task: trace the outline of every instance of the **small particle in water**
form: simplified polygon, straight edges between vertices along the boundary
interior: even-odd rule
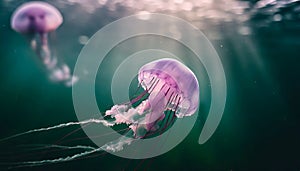
[[[249,27],[243,26],[239,28],[238,32],[242,35],[247,35],[251,34],[251,31]]]
[[[273,20],[276,21],[281,21],[282,20],[282,16],[279,14],[277,14],[273,16]]]
[[[89,39],[87,36],[83,35],[79,36],[78,40],[80,44],[84,45],[87,44],[87,43]]]

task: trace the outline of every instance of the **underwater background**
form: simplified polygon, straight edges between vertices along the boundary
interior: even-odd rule
[[[55,32],[49,35],[52,52],[65,62],[73,69],[80,51],[90,37],[104,26],[123,17],[147,11],[161,13],[179,17],[188,21],[201,30],[207,37],[219,55],[225,71],[228,91],[225,110],[221,122],[213,136],[204,144],[198,144],[198,138],[206,118],[208,106],[200,106],[200,111],[196,124],[186,139],[172,150],[165,154],[151,159],[141,160],[133,160],[121,158],[110,154],[100,155],[95,154],[85,158],[69,162],[31,167],[16,168],[22,170],[300,170],[300,164],[300,112],[299,108],[300,86],[299,56],[300,42],[300,2],[296,0],[253,0],[249,1],[229,0],[184,0],[155,1],[145,0],[141,1],[125,0],[68,0],[64,1],[52,0],[47,2],[58,8],[64,17],[64,22]],[[77,121],[72,102],[72,89],[50,81],[25,37],[15,32],[10,26],[10,18],[13,12],[18,6],[27,1],[19,0],[2,0],[0,4],[0,93],[1,102],[0,138],[37,128],[50,126],[71,121]],[[30,150],[30,144],[53,144],[70,132],[80,127],[75,127],[22,136],[5,142],[0,142],[0,170],[6,170],[11,162],[46,159],[52,159],[62,155],[75,154],[77,150],[47,152],[47,150],[37,151]],[[69,137],[68,145],[84,144],[93,145],[81,129]],[[101,83],[109,81],[109,73],[107,77],[96,81],[96,93],[101,90]],[[96,96],[109,102],[105,105],[102,110],[108,109],[111,102],[111,96]]]

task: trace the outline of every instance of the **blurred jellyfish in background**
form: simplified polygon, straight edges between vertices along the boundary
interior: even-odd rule
[[[48,39],[48,34],[54,31],[62,24],[63,20],[61,13],[57,9],[48,3],[35,1],[33,2],[29,2],[22,5],[16,9],[11,18],[11,27],[16,31],[22,34],[27,36],[30,40],[31,47],[37,54],[49,73],[50,79],[55,82],[63,82],[66,86],[70,86],[77,81],[77,77],[71,75],[70,68],[66,64],[59,62],[56,56],[52,55],[50,49]]]
[[[138,75],[139,84],[138,89],[143,88],[142,93],[136,93],[135,97],[128,102],[115,105],[105,112],[104,117],[92,118],[82,121],[65,123],[50,127],[31,130],[26,132],[14,135],[0,140],[1,142],[23,135],[36,132],[48,131],[59,128],[62,128],[74,125],[79,125],[86,126],[91,123],[102,124],[105,126],[116,126],[120,124],[125,124],[127,128],[124,133],[125,135],[113,141],[109,142],[98,148],[89,146],[78,145],[74,147],[64,146],[57,144],[49,146],[45,146],[45,148],[59,148],[66,149],[79,148],[87,150],[83,152],[72,156],[62,157],[55,159],[49,159],[37,161],[31,161],[18,163],[14,163],[12,167],[35,166],[50,163],[64,162],[73,160],[104,150],[113,152],[117,152],[123,150],[124,146],[130,144],[139,139],[149,138],[153,136],[157,136],[163,133],[173,125],[177,118],[182,118],[193,115],[199,107],[199,84],[197,78],[191,70],[179,61],[168,58],[163,58],[146,64],[140,68]]]

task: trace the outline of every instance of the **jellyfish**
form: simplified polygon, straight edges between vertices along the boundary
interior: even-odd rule
[[[66,86],[70,86],[77,81],[78,78],[76,76],[72,76],[69,67],[61,61],[59,62],[56,56],[51,53],[48,40],[48,34],[55,31],[58,27],[62,24],[63,20],[61,13],[53,6],[44,2],[35,1],[31,2],[25,3],[16,9],[11,18],[11,25],[12,29],[19,33],[27,36],[30,41],[31,47],[37,54],[39,58],[49,74],[50,79],[55,82],[63,82]]]
[[[113,152],[117,152],[124,149],[125,145],[129,145],[135,141],[141,139],[149,138],[154,134],[160,134],[164,132],[175,122],[177,118],[181,118],[193,115],[199,107],[199,85],[196,77],[190,69],[180,62],[174,59],[166,58],[153,61],[144,65],[139,69],[138,78],[139,85],[143,90],[128,102],[121,104],[117,104],[113,106],[103,114],[105,116],[100,119],[92,118],[84,121],[64,123],[56,126],[31,130],[27,132],[19,134],[0,140],[0,142],[6,140],[26,134],[66,127],[73,125],[84,125],[92,123],[101,124],[105,126],[112,126],[120,124],[124,124],[127,125],[128,129],[126,136],[123,136],[116,140],[107,143],[100,147],[95,148],[80,146],[82,148],[86,149],[86,151],[75,155],[48,160],[35,161],[31,161],[20,163],[22,165],[26,165],[33,166],[48,163],[55,163],[69,161],[95,153],[103,150]],[[67,147],[70,148],[78,148],[77,147]]]

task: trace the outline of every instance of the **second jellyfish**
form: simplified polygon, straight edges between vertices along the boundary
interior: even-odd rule
[[[51,54],[48,41],[48,33],[55,31],[62,23],[63,19],[59,11],[53,6],[49,4],[44,2],[35,1],[33,2],[29,2],[22,5],[14,11],[11,21],[11,25],[14,30],[22,34],[27,36],[30,40],[32,50],[35,50],[46,69],[49,73],[50,79],[55,82],[63,82],[66,86],[70,86],[78,80],[77,76],[72,76],[70,69],[67,65],[63,63],[59,63],[58,59],[55,55]]]

